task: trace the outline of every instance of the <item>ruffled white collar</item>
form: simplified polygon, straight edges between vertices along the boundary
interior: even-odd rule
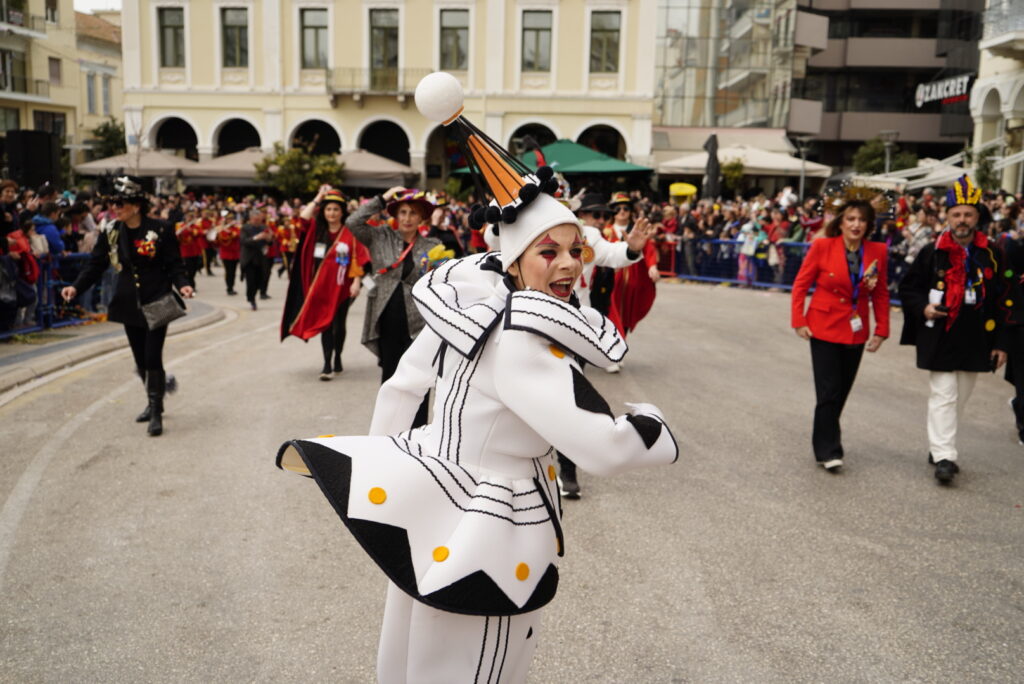
[[[493,252],[475,255],[447,262],[420,279],[414,287],[412,294],[427,325],[449,345],[468,358],[475,355],[495,325],[500,323],[503,328],[533,332],[555,343],[589,363],[603,367],[622,360],[628,348],[615,326],[597,311],[589,307],[578,307],[541,292],[532,290],[514,291],[501,269],[498,254]]]

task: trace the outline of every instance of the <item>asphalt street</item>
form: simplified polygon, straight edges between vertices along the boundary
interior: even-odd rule
[[[1024,459],[1008,406],[1010,386],[993,374],[980,378],[960,432],[961,474],[952,488],[938,487],[926,462],[925,417],[927,374],[914,368],[913,352],[891,340],[875,355],[866,355],[843,420],[848,467],[837,477],[815,467],[809,446],[813,397],[809,349],[788,327],[788,295],[688,284],[661,284],[653,312],[629,339],[631,350],[620,376],[587,370],[590,378],[618,412],[628,400],[660,405],[681,445],[679,463],[611,478],[582,475],[583,500],[565,502],[566,550],[558,595],[545,612],[530,682],[1018,682],[1024,669]],[[357,343],[365,306],[357,302],[350,314],[344,373],[331,382],[319,382],[320,342],[278,341],[277,328],[285,281],[272,282],[271,300],[252,313],[240,298],[224,296],[219,279],[200,277],[200,298],[229,312],[223,322],[168,338],[165,359],[182,386],[167,402],[164,436],[151,439],[133,419],[146,400],[124,349],[0,398],[0,682],[372,682],[385,583],[381,573],[354,543],[312,481],[274,468],[275,449],[287,437],[366,433],[379,380],[375,359]]]

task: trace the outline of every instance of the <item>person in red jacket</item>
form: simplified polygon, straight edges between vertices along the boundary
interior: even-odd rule
[[[889,299],[887,283],[887,253],[885,244],[866,241],[875,220],[875,211],[867,201],[853,200],[844,204],[826,228],[824,237],[813,242],[796,277],[792,290],[791,323],[797,335],[810,343],[817,402],[814,416],[812,441],[815,458],[827,471],[835,473],[842,467],[844,454],[841,441],[840,416],[856,376],[864,349],[875,353],[889,334]],[[816,288],[806,312],[805,300],[812,285]],[[874,333],[869,335],[871,308],[875,316]]]
[[[231,216],[221,217],[216,232],[216,240],[218,247],[219,256],[225,268],[225,280],[227,295],[238,295],[234,288],[240,256],[241,244],[240,238],[241,226]]]

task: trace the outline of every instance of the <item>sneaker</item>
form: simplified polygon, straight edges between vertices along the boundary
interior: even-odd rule
[[[330,381],[332,378],[332,374],[331,370],[329,366],[325,366],[320,373],[319,378],[322,381]]]
[[[340,358],[335,358],[333,364],[333,371],[335,374],[339,374],[343,372],[343,366]]]
[[[574,473],[564,471],[558,476],[557,481],[561,496],[568,499],[581,499],[581,490]]]
[[[939,483],[945,485],[951,484],[955,476],[959,471],[959,467],[955,462],[945,459],[938,461],[935,465],[935,476]]]
[[[614,363],[609,366],[605,368],[605,371],[610,374],[618,374],[621,370],[621,364],[617,363]]]
[[[260,300],[267,300],[271,299],[270,295],[263,293],[262,292],[259,296]]]
[[[819,464],[827,471],[834,474],[838,473],[844,464],[842,459],[837,458],[822,462]]]
[[[228,289],[227,291],[227,295],[234,296],[238,294],[234,289]]]

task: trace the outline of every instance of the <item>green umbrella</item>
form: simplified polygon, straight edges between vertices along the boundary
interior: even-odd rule
[[[548,165],[557,172],[565,174],[651,172],[651,168],[637,165],[622,161],[566,139],[562,139],[541,148],[542,153]],[[526,165],[534,169],[538,167],[535,152],[529,152],[523,155],[522,160]],[[456,174],[470,173],[467,166],[452,172]]]

